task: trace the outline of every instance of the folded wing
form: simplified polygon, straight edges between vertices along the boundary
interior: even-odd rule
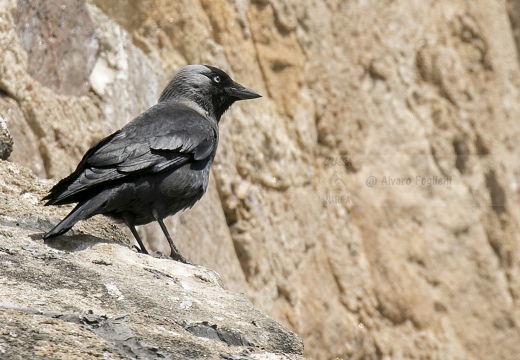
[[[215,153],[218,140],[218,133],[215,125],[197,112],[181,104],[171,104],[159,103],[135,119],[119,131],[102,140],[91,148],[85,155],[75,171],[55,185],[44,199],[49,201],[45,205],[55,205],[78,202],[86,196],[108,185],[119,181],[123,181],[127,178],[147,173],[155,173],[176,168],[190,162],[204,161]]]

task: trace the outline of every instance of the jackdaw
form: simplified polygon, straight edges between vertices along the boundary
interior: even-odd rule
[[[43,200],[48,200],[45,205],[78,204],[60,223],[43,237],[47,239],[65,233],[79,221],[96,215],[102,214],[126,224],[139,244],[141,252],[148,253],[134,226],[157,221],[168,241],[171,249],[171,258],[180,262],[189,263],[178,251],[162,219],[193,206],[207,190],[210,168],[216,153],[219,138],[218,127],[221,116],[235,101],[257,98],[261,95],[233,81],[223,70],[207,65],[188,65],[176,74],[163,91],[157,104],[141,114],[121,129],[103,139],[88,150],[74,172],[57,183]]]

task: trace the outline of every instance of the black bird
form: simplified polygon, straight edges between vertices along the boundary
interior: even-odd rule
[[[48,200],[45,205],[78,204],[56,227],[43,236],[47,239],[65,233],[79,221],[96,215],[102,214],[126,224],[138,242],[141,252],[148,253],[134,226],[157,221],[168,240],[171,250],[171,258],[185,263],[189,263],[178,251],[164,224],[163,219],[195,204],[204,194],[208,185],[209,173],[218,145],[218,126],[221,116],[235,101],[258,98],[259,94],[233,81],[223,70],[207,65],[188,65],[176,74],[163,91],[157,104],[141,114],[121,129],[103,139],[88,150],[74,172],[57,183],[43,200]]]

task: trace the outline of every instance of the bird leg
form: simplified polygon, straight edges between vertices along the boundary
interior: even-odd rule
[[[135,227],[133,217],[128,214],[123,215],[123,219],[125,223],[132,233],[138,244],[140,248],[140,252],[144,254],[148,254],[148,252],[145,247]]]
[[[140,252],[144,254],[148,254],[148,252],[145,247],[134,225],[127,225],[134,236],[140,248]]]
[[[181,255],[174,243],[170,235],[167,230],[162,218],[157,218],[157,220],[161,228],[167,239],[171,249],[171,252],[170,257],[175,260],[183,263],[193,265],[192,263]]]

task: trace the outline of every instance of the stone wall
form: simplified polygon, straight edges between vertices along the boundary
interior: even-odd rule
[[[208,63],[225,69],[239,82],[265,95],[261,100],[237,104],[221,121],[221,138],[208,193],[199,204],[168,222],[181,251],[190,259],[218,271],[229,289],[246,293],[252,302],[303,337],[309,358],[492,358],[515,359],[520,352],[519,315],[520,270],[518,258],[520,214],[520,76],[518,56],[519,1],[361,1],[201,0],[196,2],[160,0],[121,1],[88,0],[42,2],[3,0],[0,11],[0,111],[14,138],[13,159],[42,176],[57,178],[68,174],[91,143],[118,128],[155,102],[159,92],[175,72],[187,63]],[[153,247],[165,249],[158,229],[153,224],[140,230]]]

